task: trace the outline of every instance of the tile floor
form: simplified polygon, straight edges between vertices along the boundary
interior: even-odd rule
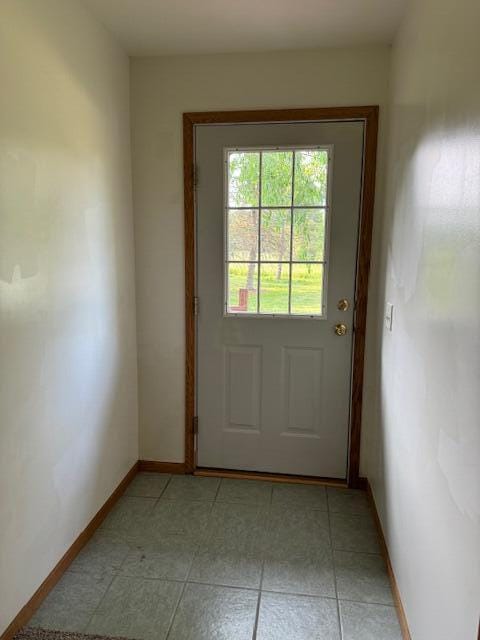
[[[149,640],[402,640],[376,532],[366,497],[362,492],[316,486],[143,473],[138,475],[86,547],[81,552],[30,622],[30,626]]]

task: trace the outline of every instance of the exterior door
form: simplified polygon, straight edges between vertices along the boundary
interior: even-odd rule
[[[197,177],[196,196],[197,314],[197,464],[208,467],[337,478],[347,477],[354,301],[363,157],[364,127],[363,121],[265,124],[211,125],[196,126],[195,150]]]

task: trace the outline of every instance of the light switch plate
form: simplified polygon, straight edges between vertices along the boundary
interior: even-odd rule
[[[387,302],[385,308],[385,326],[387,330],[392,331],[393,325],[393,310],[394,308],[392,303]]]

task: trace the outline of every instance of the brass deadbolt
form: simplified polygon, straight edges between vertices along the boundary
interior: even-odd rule
[[[334,330],[336,335],[341,336],[345,336],[347,332],[347,327],[346,325],[342,323],[339,323],[335,325]]]

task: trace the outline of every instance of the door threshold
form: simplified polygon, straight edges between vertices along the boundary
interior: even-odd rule
[[[337,479],[309,476],[282,474],[263,472],[234,470],[214,468],[197,467],[194,471],[192,475],[203,477],[212,477],[236,479],[255,480],[299,484],[320,485],[344,488],[348,487],[347,479]]]

